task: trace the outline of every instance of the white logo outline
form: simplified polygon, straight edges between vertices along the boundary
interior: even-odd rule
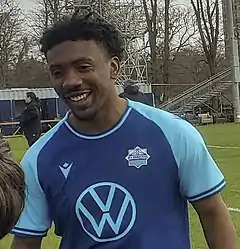
[[[84,190],[78,198],[75,207],[76,214],[81,225],[83,229],[94,241],[101,242],[106,242],[115,241],[120,239],[127,235],[133,226],[135,222],[136,218],[136,205],[134,200],[131,195],[126,189],[119,185],[115,183],[107,182],[102,182],[93,185]],[[81,202],[84,197],[88,193],[90,194],[102,212],[102,216],[100,220],[99,225],[93,216]],[[125,195],[122,205],[118,213],[117,219],[114,223],[110,213],[112,203],[117,189],[122,191]],[[96,192],[95,189],[103,186],[110,186],[110,188],[107,200],[105,204],[103,202]],[[128,225],[124,231],[120,235],[119,233],[126,211],[130,204],[132,215],[131,219]],[[110,226],[112,230],[116,235],[115,237],[107,238],[100,238],[104,230],[104,227],[106,223]],[[85,227],[80,212],[81,212],[90,223],[97,236],[88,231]]]
[[[62,173],[67,180],[70,171],[73,165],[73,161],[72,163],[64,163],[63,165],[59,165],[59,167]]]
[[[128,166],[130,167],[134,167],[138,169],[139,169],[143,166],[147,166],[148,164],[148,160],[150,157],[150,155],[148,153],[146,148],[143,148],[143,149],[138,146],[133,149],[129,149],[128,151],[128,155],[124,158],[128,161]]]

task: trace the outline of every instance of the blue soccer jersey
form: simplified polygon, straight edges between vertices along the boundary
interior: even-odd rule
[[[190,249],[189,226],[187,203],[204,199],[219,192],[225,185],[224,178],[208,151],[202,138],[195,128],[187,122],[169,113],[138,103],[129,101],[127,110],[117,125],[112,129],[101,135],[91,136],[77,133],[68,122],[67,116],[30,148],[22,160],[22,166],[26,174],[27,192],[26,206],[18,223],[13,231],[14,235],[25,236],[45,236],[54,221],[56,235],[62,237],[60,249],[88,249],[92,248],[111,249],[152,249],[156,248],[179,249]]]

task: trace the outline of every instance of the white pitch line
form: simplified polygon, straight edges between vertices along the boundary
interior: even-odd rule
[[[212,145],[208,145],[209,148],[226,149],[240,149],[240,147],[236,146],[224,146]]]
[[[235,212],[240,213],[240,208],[236,208],[228,207],[228,210],[232,212]]]

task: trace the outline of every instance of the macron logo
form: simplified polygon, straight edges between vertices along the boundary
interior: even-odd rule
[[[59,167],[63,174],[66,179],[68,178],[68,175],[72,167],[73,163],[64,163],[63,165],[59,165]]]

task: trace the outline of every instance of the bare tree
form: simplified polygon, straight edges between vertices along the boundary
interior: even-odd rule
[[[178,5],[174,5],[174,2],[168,1],[170,0],[165,0],[165,5],[164,26],[163,31],[164,35],[163,60],[162,67],[163,65],[163,84],[165,84],[164,91],[165,96],[167,99],[170,95],[171,83],[170,78],[171,80],[170,73],[170,68],[174,63],[176,55],[181,51],[186,48],[190,46],[191,40],[196,36],[197,30],[195,22],[193,18],[194,14],[190,8],[183,7]]]
[[[10,72],[14,70],[17,62],[21,62],[19,60],[22,55],[23,58],[23,52],[24,51],[20,52],[24,42],[23,35],[23,20],[21,14],[21,10],[18,4],[13,0],[4,1],[6,0],[0,0],[0,88],[8,87],[7,86],[10,79]],[[22,54],[20,57],[20,53]]]
[[[170,35],[169,39],[170,47],[170,56],[173,61],[175,58],[175,54],[186,48],[190,46],[193,40],[196,36],[198,32],[195,20],[193,11],[188,7],[176,6],[172,5],[170,11],[170,29],[169,31]]]
[[[164,95],[168,97],[169,93],[169,89],[170,80],[169,69],[170,65],[174,59],[174,55],[182,49],[189,46],[191,39],[196,35],[196,26],[193,20],[194,14],[190,8],[185,8],[174,4],[174,1],[170,0],[155,1],[153,0],[141,0],[144,8],[146,19],[150,51],[150,65],[151,73],[150,78],[153,85],[162,83],[166,86],[157,89],[159,90],[154,93],[160,98]]]
[[[189,46],[191,40],[196,34],[197,29],[193,18],[194,14],[190,8],[183,7],[179,5],[175,5],[173,1],[169,0],[165,0],[162,3],[158,1],[157,12],[151,11],[150,4],[145,5],[145,11],[147,14],[146,19],[148,19],[147,25],[151,27],[147,30],[151,32],[152,36],[149,35],[150,55],[151,63],[151,72],[153,71],[152,67],[156,66],[155,67],[156,76],[155,77],[155,81],[151,81],[155,85],[161,83],[165,86],[161,87],[154,87],[155,94],[158,98],[162,100],[163,96],[168,99],[170,87],[170,80],[169,69],[170,65],[174,60],[176,52],[177,53],[188,46]],[[149,18],[151,13],[151,16],[154,14],[156,15],[156,30],[152,29],[154,19]],[[154,63],[151,59],[154,58],[154,53],[156,53],[156,61]]]
[[[30,43],[29,38],[28,40],[27,36],[23,36],[22,39],[22,44],[19,45],[19,47],[18,51],[16,55],[15,75],[15,79],[18,80],[19,76],[22,74],[24,74],[24,72],[22,72],[23,68],[24,61],[28,59],[28,53],[30,49],[31,44]]]
[[[35,13],[35,17],[34,20],[36,21],[35,26],[40,29],[42,29],[41,31],[48,28],[50,26],[57,21],[62,18],[62,16],[66,14],[68,9],[71,5],[71,1],[61,0],[37,0],[37,5]]]
[[[30,15],[31,22],[29,23],[32,23],[30,27],[32,30],[32,39],[35,46],[39,46],[39,40],[43,32],[51,26],[65,15],[68,13],[70,7],[72,7],[72,1],[66,0],[37,0],[36,6],[33,10],[31,17]]]
[[[149,36],[150,54],[151,75],[151,83],[154,84],[158,84],[159,78],[159,74],[157,58],[157,25],[158,9],[157,0],[150,0],[150,4],[148,0],[142,0],[144,10],[146,19],[148,36]]]
[[[202,47],[205,54],[207,63],[209,67],[210,75],[214,75],[216,72],[216,66],[218,47],[219,43],[220,25],[220,13],[219,0],[190,0],[194,11],[198,27],[199,33],[201,40]]]

